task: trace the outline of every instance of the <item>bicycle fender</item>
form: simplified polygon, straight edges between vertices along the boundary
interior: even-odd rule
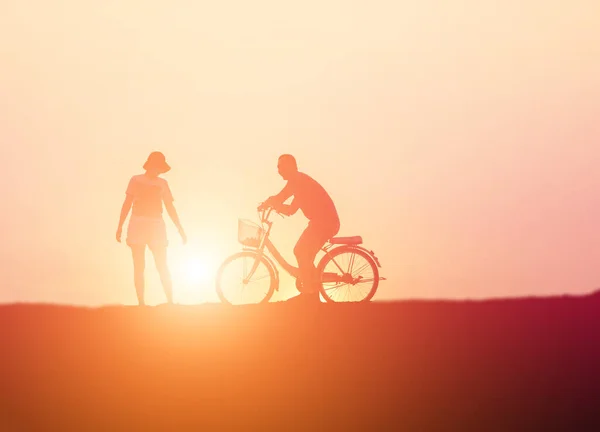
[[[358,245],[349,245],[348,247],[361,250],[366,253],[370,255],[373,259],[379,268],[381,268],[382,267],[377,256],[375,255],[374,251],[370,250]]]

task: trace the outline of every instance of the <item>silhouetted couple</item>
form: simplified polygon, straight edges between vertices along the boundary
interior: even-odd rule
[[[131,248],[134,268],[134,281],[139,304],[144,305],[144,274],[146,245],[152,251],[168,303],[172,303],[172,284],[167,262],[167,250],[168,242],[165,223],[163,219],[163,203],[170,217],[178,229],[185,245],[187,239],[173,203],[174,199],[167,181],[159,176],[171,169],[161,152],[152,152],[143,167],[146,173],[133,176],[129,182],[122,208],[116,235],[117,241],[121,241],[123,223],[132,208],[132,213],[128,226],[126,243]],[[277,194],[268,198],[260,207],[265,208],[271,207],[280,213],[292,216],[300,209],[309,221],[308,225],[296,243],[294,253],[298,263],[300,284],[298,286],[301,294],[290,300],[311,303],[320,302],[319,291],[321,282],[314,263],[317,254],[324,244],[338,233],[340,226],[337,210],[330,196],[320,184],[308,175],[299,171],[294,156],[285,154],[278,158],[278,172],[288,184]],[[293,196],[291,204],[284,203]]]

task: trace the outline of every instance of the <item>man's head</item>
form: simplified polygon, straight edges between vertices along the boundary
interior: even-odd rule
[[[298,168],[297,165],[296,160],[293,155],[288,154],[284,154],[279,157],[278,162],[278,171],[284,180],[289,180],[292,176],[298,172]]]

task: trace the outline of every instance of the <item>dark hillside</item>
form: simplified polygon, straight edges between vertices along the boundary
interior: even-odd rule
[[[3,430],[27,431],[40,430],[198,430],[196,426],[211,426],[210,430],[415,430],[505,431],[526,430],[593,430],[593,414],[600,408],[600,295],[587,296],[463,302],[412,302],[324,305],[308,309],[285,303],[231,308],[220,305],[138,307],[109,307],[94,309],[44,305],[8,305],[0,307],[1,390],[0,421]]]

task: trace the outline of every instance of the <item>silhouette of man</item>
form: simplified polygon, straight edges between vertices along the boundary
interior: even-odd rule
[[[319,290],[321,282],[314,263],[317,254],[324,244],[338,233],[340,226],[340,222],[334,202],[324,188],[315,180],[306,174],[298,170],[296,159],[292,155],[284,154],[278,158],[278,171],[282,178],[287,181],[286,186],[276,195],[270,197],[258,208],[266,208],[270,207],[283,214],[290,216],[296,213],[300,209],[309,222],[307,227],[298,240],[294,248],[294,254],[297,260],[299,269],[299,276],[302,286],[300,295],[295,298],[310,301],[319,302]],[[294,197],[290,205],[284,203],[292,196]]]

